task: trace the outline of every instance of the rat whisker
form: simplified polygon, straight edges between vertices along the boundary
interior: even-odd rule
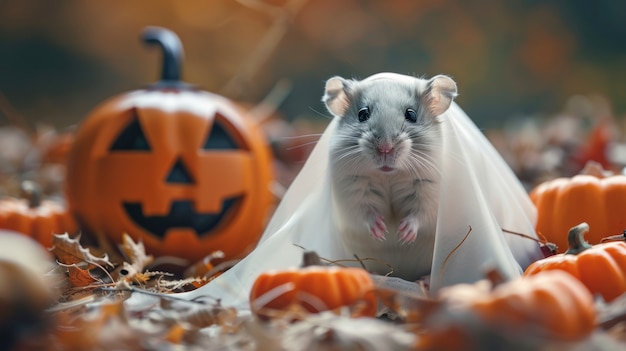
[[[295,145],[285,148],[285,150],[290,150],[288,151],[294,150],[312,145],[316,145],[319,141],[320,140],[317,140],[313,141]]]
[[[425,153],[412,153],[407,160],[403,161],[407,168],[411,170],[416,176],[425,176],[428,178],[439,178],[440,174],[439,168],[436,166],[437,164],[433,158],[433,157]]]

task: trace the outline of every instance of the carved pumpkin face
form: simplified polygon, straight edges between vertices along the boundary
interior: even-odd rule
[[[261,234],[272,200],[270,191],[271,173],[271,159],[268,146],[258,126],[247,119],[225,98],[207,92],[184,88],[156,88],[136,91],[110,100],[99,107],[86,119],[78,131],[68,162],[67,193],[70,207],[86,230],[90,232],[100,232],[119,243],[124,232],[144,242],[150,254],[176,256],[196,260],[216,250],[222,250],[227,258],[242,257],[255,246]]]

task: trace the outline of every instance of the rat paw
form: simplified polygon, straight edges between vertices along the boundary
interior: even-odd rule
[[[398,239],[402,245],[411,243],[415,241],[417,237],[417,233],[419,228],[419,224],[417,218],[413,215],[409,215],[401,220],[398,227]]]
[[[376,240],[381,241],[386,240],[386,235],[388,232],[384,219],[384,217],[379,214],[375,211],[372,210],[369,217],[368,221],[368,225],[371,237]]]

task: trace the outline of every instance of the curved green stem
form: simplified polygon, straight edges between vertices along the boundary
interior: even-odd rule
[[[23,197],[27,198],[29,208],[35,208],[41,205],[42,197],[42,192],[40,187],[35,181],[26,180],[21,182],[20,187],[21,192]]]
[[[319,256],[315,251],[305,251],[303,255],[303,261],[301,266],[304,267],[315,266],[319,266],[323,265]]]
[[[162,67],[161,82],[175,83],[180,82],[181,76],[181,65],[183,57],[183,47],[177,35],[173,32],[165,28],[149,26],[144,29],[142,36],[143,42],[149,45],[159,45],[163,53],[163,60]]]
[[[568,249],[564,254],[577,254],[592,247],[593,246],[584,239],[584,235],[589,231],[589,225],[585,222],[584,222],[570,229],[568,235]]]

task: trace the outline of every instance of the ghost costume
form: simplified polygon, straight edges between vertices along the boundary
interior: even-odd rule
[[[508,231],[523,233],[535,239],[536,211],[520,182],[499,154],[459,106],[453,101],[449,108],[437,117],[441,125],[442,140],[441,183],[438,205],[438,212],[430,279],[431,292],[452,284],[473,282],[484,278],[485,270],[493,266],[508,278],[519,276],[527,265],[541,257],[538,243],[528,238],[508,233]],[[210,283],[194,291],[180,295],[185,298],[204,296],[221,299],[222,304],[249,310],[249,291],[257,276],[264,271],[297,266],[301,263],[303,249],[316,251],[320,256],[332,260],[353,260],[355,255],[344,248],[338,230],[335,205],[331,199],[331,184],[329,173],[329,140],[337,128],[339,117],[335,117],[327,127],[307,161],[279,204],[255,250],[229,270]],[[425,84],[426,80],[392,73],[380,73],[364,80],[391,80],[400,82]],[[362,240],[373,240],[365,232]]]

